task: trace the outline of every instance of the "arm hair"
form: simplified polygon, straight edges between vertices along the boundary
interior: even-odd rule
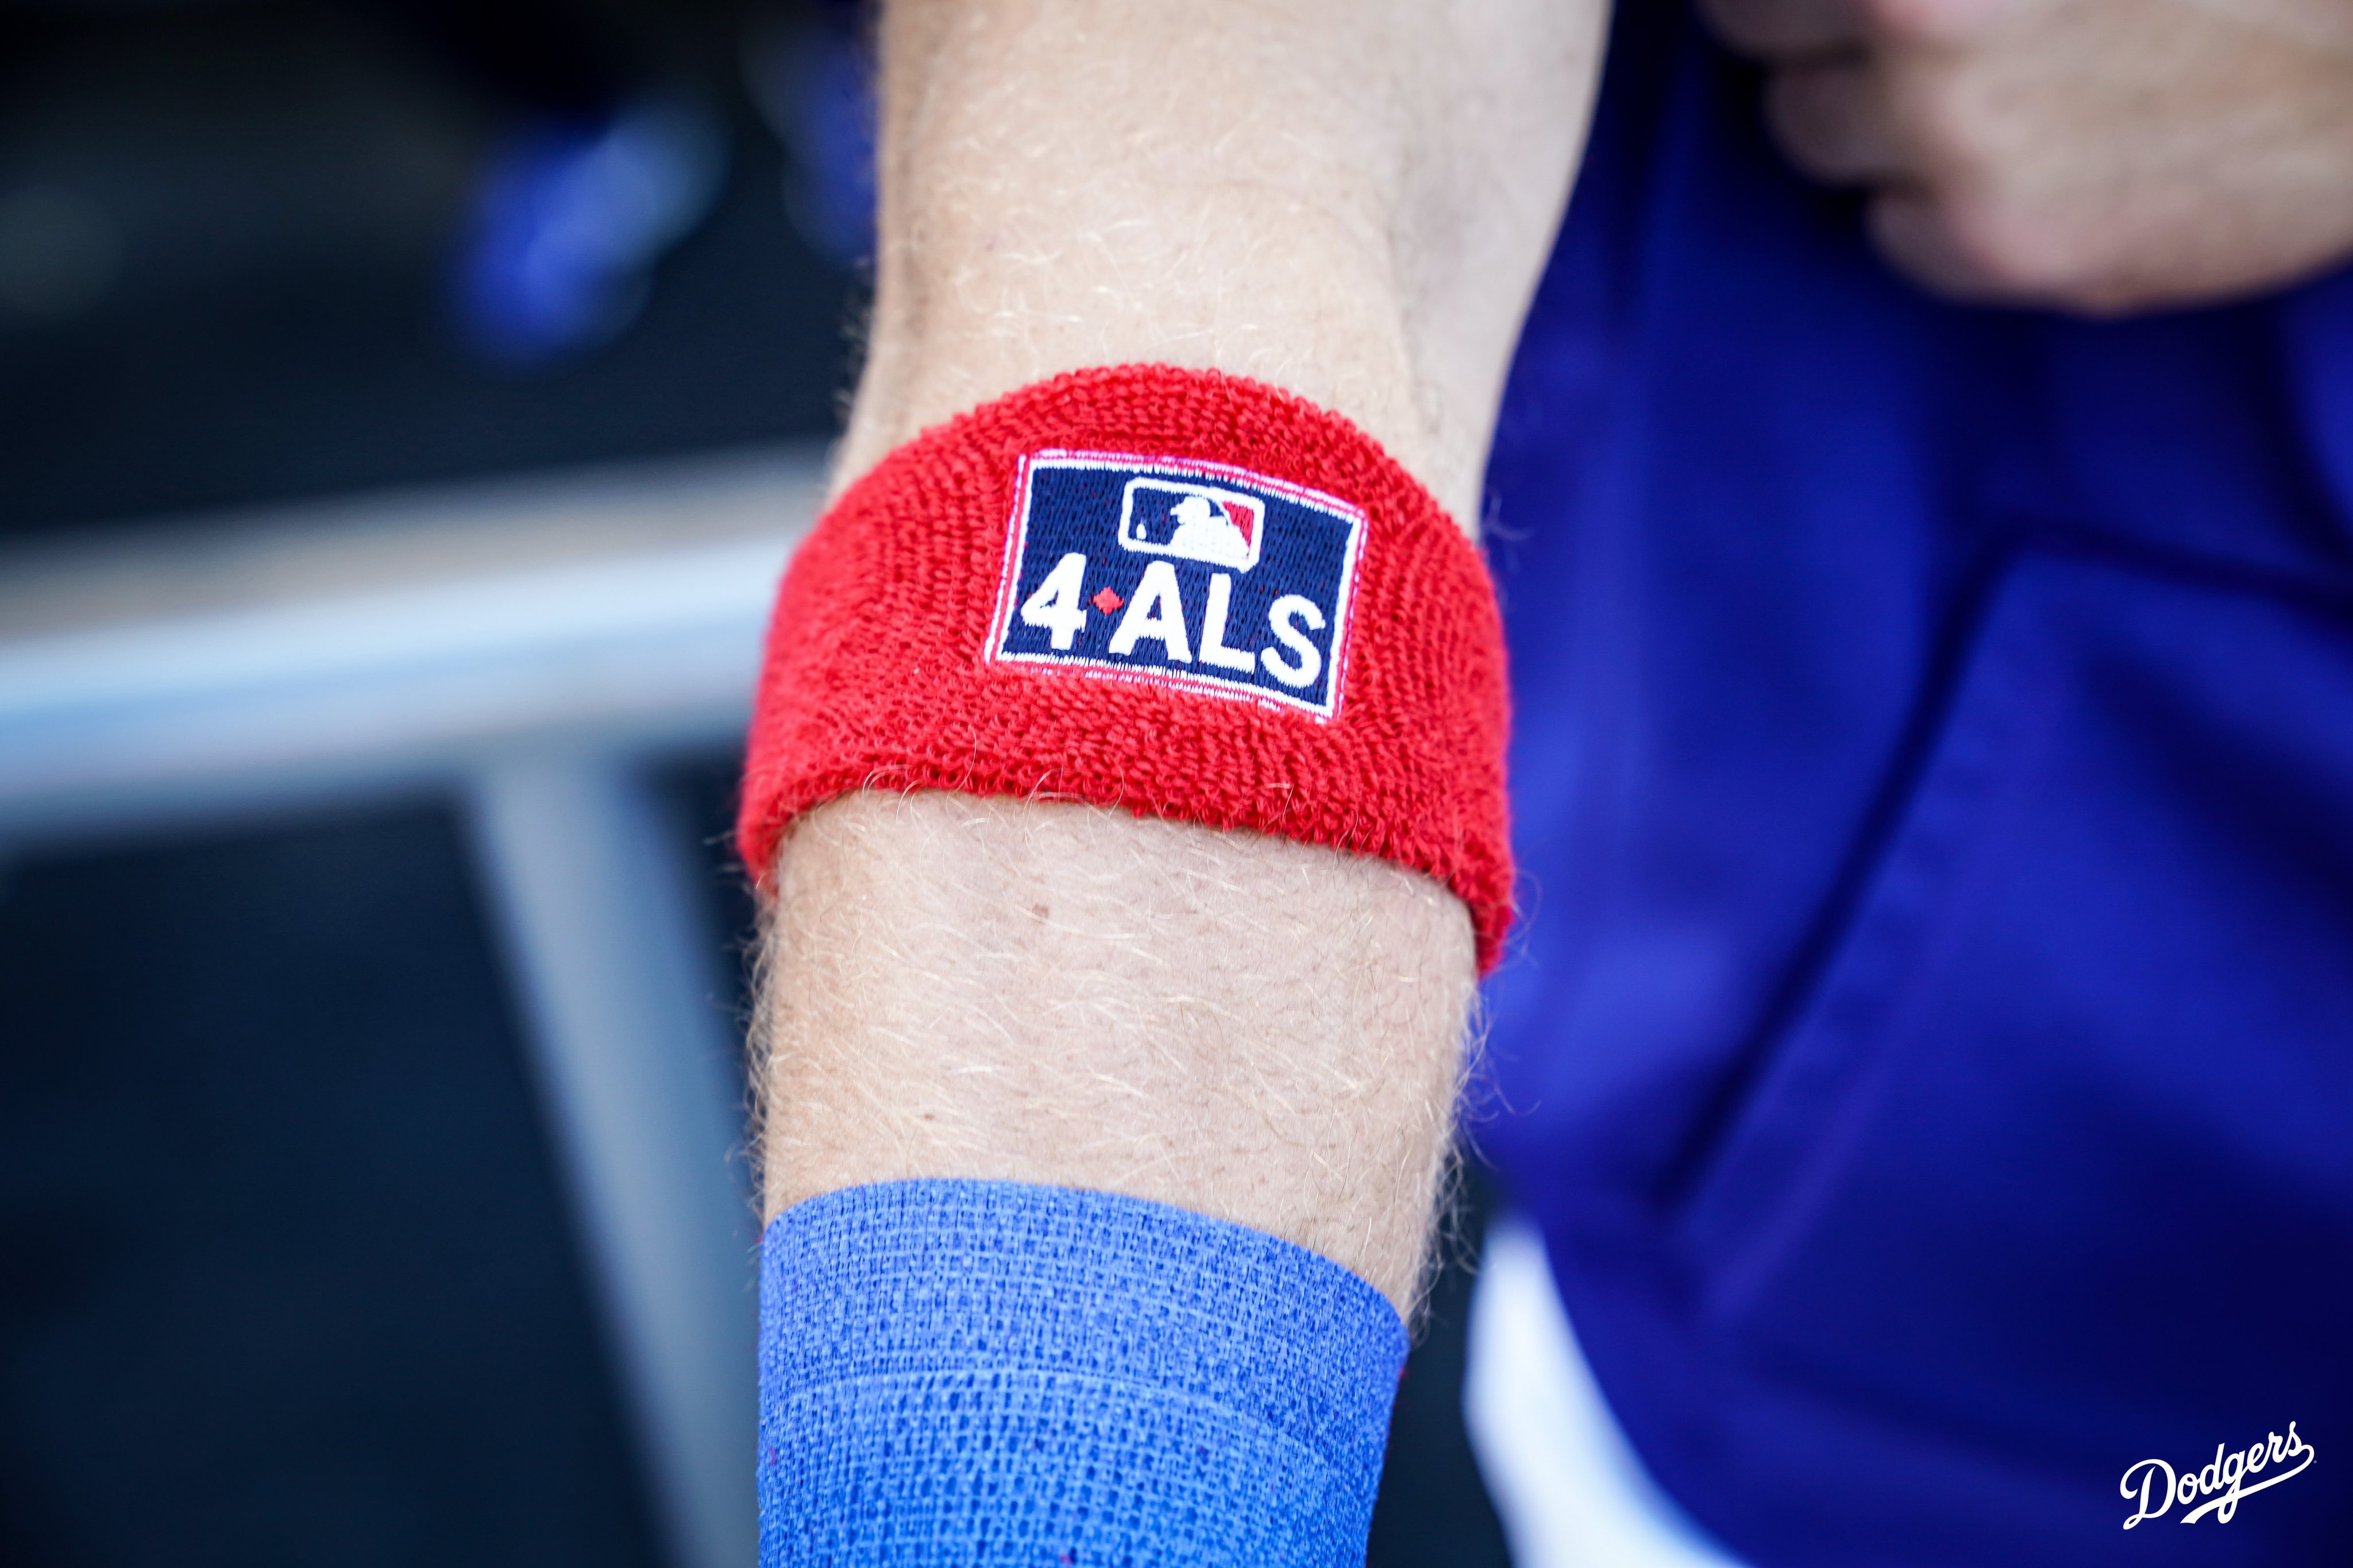
[[[988,398],[1070,368],[1143,361],[1222,370],[1279,384],[1356,420],[1470,525],[1505,371],[1581,146],[1598,64],[1602,0],[898,0],[883,13],[879,285],[869,361],[839,460],[837,489],[915,432]],[[854,1183],[920,1177],[998,1178],[1124,1192],[1248,1225],[1323,1252],[1410,1308],[1444,1168],[1475,973],[1468,913],[1449,890],[1412,872],[1326,849],[1067,805],[934,795],[846,796],[805,816],[784,846],[765,927],[759,1036],[766,1212]]]

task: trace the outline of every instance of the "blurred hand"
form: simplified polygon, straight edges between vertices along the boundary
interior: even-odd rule
[[[1799,168],[1826,182],[1868,186],[1873,236],[1894,264],[1927,286],[1954,296],[2111,313],[2220,299],[2290,282],[2353,255],[2353,0],[1702,0],[1722,37],[1771,67],[1767,111],[1773,133]]]

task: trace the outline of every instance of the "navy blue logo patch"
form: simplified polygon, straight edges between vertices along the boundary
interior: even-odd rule
[[[1337,710],[1343,681],[1348,611],[1364,526],[1363,511],[1331,496],[1223,465],[1113,454],[1042,451],[1025,458],[989,652],[993,660],[1065,667],[1282,705],[1328,719]]]

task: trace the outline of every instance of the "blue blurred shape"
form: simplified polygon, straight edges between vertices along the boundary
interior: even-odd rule
[[[871,264],[875,244],[875,113],[871,52],[863,40],[854,14],[837,9],[820,22],[793,34],[757,41],[748,56],[746,74],[760,113],[789,154],[782,192],[788,216],[804,241],[827,260],[848,270]]]
[[[459,331],[470,347],[492,363],[527,366],[608,342],[627,329],[644,307],[655,262],[708,216],[721,190],[726,160],[725,138],[712,112],[695,103],[663,98],[632,104],[597,123],[535,126],[491,159],[479,187],[472,232],[458,260],[453,299]]]

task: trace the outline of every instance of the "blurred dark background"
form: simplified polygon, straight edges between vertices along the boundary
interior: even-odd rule
[[[835,213],[857,191],[857,107],[840,89],[855,58],[855,16],[835,7],[755,7],[723,0],[491,0],[16,4],[0,8],[0,529],[17,533],[135,515],[828,432],[849,376],[844,326],[856,308],[861,235]]]
[[[12,1564],[655,1563],[666,1552],[579,1248],[458,804],[431,792],[0,848],[0,1561]],[[860,17],[848,6],[699,0],[351,0],[0,3],[0,551],[139,538],[156,518],[828,437],[849,386],[871,235]],[[1461,1433],[1458,1404],[1471,1247],[1459,1243],[1403,1392],[1373,1563],[1502,1563],[1503,1543]],[[654,791],[704,875],[712,1008],[736,1026],[750,906],[725,845],[735,758],[707,748],[660,761]]]

